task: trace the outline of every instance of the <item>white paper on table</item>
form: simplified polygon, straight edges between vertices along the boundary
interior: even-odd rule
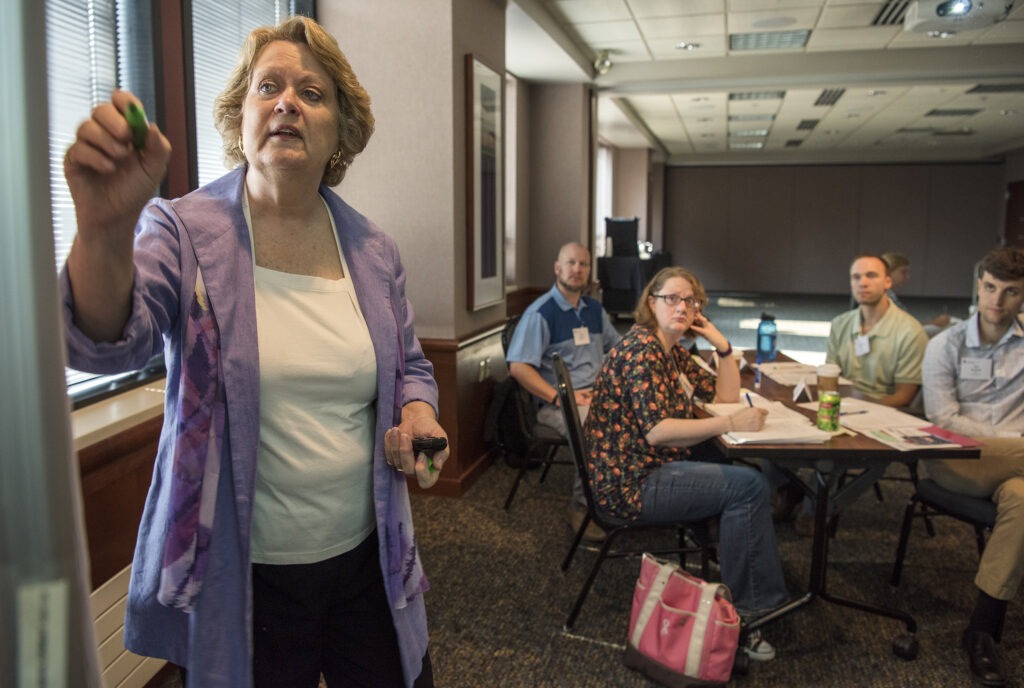
[[[821,443],[831,439],[831,434],[817,429],[806,416],[788,407],[784,403],[767,399],[753,391],[741,390],[740,397],[744,401],[737,403],[709,403],[704,405],[704,409],[712,415],[721,416],[731,415],[751,405],[768,410],[763,430],[755,432],[730,432],[722,435],[723,440],[732,444],[757,443]],[[746,402],[748,394],[751,404]]]
[[[851,397],[842,397],[840,405],[840,423],[849,428],[863,432],[874,429],[897,428],[919,428],[928,424],[926,420],[878,403]],[[816,411],[818,407],[817,403],[798,403],[800,407]]]

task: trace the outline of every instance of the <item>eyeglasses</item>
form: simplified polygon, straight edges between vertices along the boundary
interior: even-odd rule
[[[683,297],[678,294],[651,294],[651,297],[663,299],[668,306],[673,307],[677,306],[681,303],[685,304],[686,308],[689,310],[699,309],[703,305],[701,301],[692,296]]]

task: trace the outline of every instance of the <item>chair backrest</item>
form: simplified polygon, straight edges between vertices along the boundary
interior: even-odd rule
[[[553,365],[556,376],[559,399],[565,422],[570,449],[580,478],[591,517],[602,527],[606,529],[618,525],[616,521],[605,515],[597,508],[589,478],[589,471],[587,467],[588,454],[575,397],[575,392],[568,369],[560,356],[556,352],[553,356]]]
[[[520,315],[509,316],[501,335],[501,342],[503,349],[503,353],[507,356],[508,349],[515,329],[520,319]]]

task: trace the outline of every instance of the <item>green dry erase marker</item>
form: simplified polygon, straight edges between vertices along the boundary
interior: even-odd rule
[[[125,112],[125,117],[131,129],[132,133],[133,144],[135,148],[141,150],[144,146],[146,137],[148,132],[149,124],[142,107],[134,103],[130,103]]]

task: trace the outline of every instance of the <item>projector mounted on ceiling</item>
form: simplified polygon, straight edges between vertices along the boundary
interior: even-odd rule
[[[1005,19],[1013,4],[1012,0],[916,0],[908,7],[904,20],[904,31],[925,33],[929,32],[952,33],[983,28]]]

